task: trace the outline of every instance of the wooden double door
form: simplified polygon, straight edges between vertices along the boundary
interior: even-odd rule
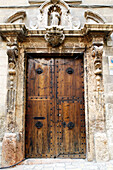
[[[85,126],[84,98],[84,78],[83,61],[83,57],[79,57],[73,58],[32,58],[33,57],[28,58],[27,77],[27,87],[26,122],[26,136],[25,143],[26,157],[33,158],[55,158],[59,157],[63,158],[67,157],[72,158],[85,158],[86,152]]]

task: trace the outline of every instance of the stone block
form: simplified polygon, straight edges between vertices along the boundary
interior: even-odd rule
[[[2,152],[2,142],[0,142],[0,156]]]
[[[0,76],[0,94],[3,93],[1,94],[6,93],[7,81],[7,76]]]
[[[18,139],[18,135],[15,133],[5,133],[3,140],[2,147],[2,166],[9,166],[14,164],[19,161],[23,159],[23,156],[21,151],[22,149],[20,139]]]
[[[113,104],[113,94],[108,94],[106,97],[105,101],[107,102],[105,103],[109,103]]]
[[[0,66],[4,66],[7,67],[8,65],[8,58],[4,57],[1,57],[0,60]]]
[[[105,75],[104,78],[104,83],[107,84],[109,83],[113,83],[113,76],[111,75]]]
[[[2,147],[2,166],[7,166],[12,165],[16,163],[16,134],[10,133],[6,133],[3,140]]]
[[[106,103],[106,118],[110,119],[113,115],[113,104],[108,103],[107,105]]]
[[[110,144],[113,144],[113,127],[111,130],[110,127],[107,131],[108,140]]]
[[[96,133],[95,136],[95,157],[97,162],[102,162],[110,160],[109,159],[109,153],[108,146],[107,137],[105,133]]]
[[[16,2],[12,0],[8,1],[9,0],[0,0],[0,5],[5,6],[10,6],[23,5],[27,5],[28,4],[27,0],[17,1]]]
[[[105,4],[109,4],[109,5],[113,3],[113,1],[111,0],[106,0],[108,1],[104,0],[98,0],[100,1],[95,0],[91,1],[92,0],[84,0],[83,2],[86,4],[103,4],[101,5]],[[102,11],[103,10],[99,11],[102,12]]]
[[[109,144],[109,148],[110,160],[113,160],[113,144]]]
[[[0,66],[0,76],[7,76],[7,72],[8,72],[7,66]]]
[[[6,95],[4,94],[0,94],[0,107],[1,105],[0,110],[0,112],[2,112],[1,107],[3,107],[1,106],[5,107],[6,101]]]
[[[109,94],[107,93],[113,94],[113,83],[111,83],[107,84],[109,83],[105,84],[105,93],[106,93]]]
[[[113,115],[109,120],[107,117],[106,122],[106,129],[110,130],[112,128],[113,130]]]

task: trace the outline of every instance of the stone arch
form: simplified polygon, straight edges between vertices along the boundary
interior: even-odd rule
[[[49,0],[46,1],[42,4],[40,8],[40,12],[44,12],[43,11],[45,7],[51,4],[53,4],[55,3],[53,3]],[[60,4],[62,6],[68,11],[70,12],[70,8],[69,8],[68,4],[66,4],[63,0],[59,0],[61,1],[59,3],[58,1],[54,4]]]
[[[89,24],[90,20],[97,23],[104,23],[102,24],[106,23],[105,17],[104,19],[100,14],[99,14],[90,10],[86,10],[88,11],[85,11],[84,17],[85,16],[87,22],[88,22]]]
[[[23,22],[23,21],[26,16],[26,12],[24,11],[19,11],[15,13],[9,17],[8,18],[6,21],[6,23],[12,23],[17,22],[15,21]]]

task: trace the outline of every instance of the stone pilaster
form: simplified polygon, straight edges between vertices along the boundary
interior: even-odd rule
[[[103,43],[104,45],[103,37],[98,37],[98,36],[95,38],[93,38],[92,51],[92,55],[94,66],[94,73],[96,81],[95,80],[96,84],[95,87],[94,96],[95,102],[94,100],[95,106],[95,123],[94,138],[95,156],[95,158],[97,162],[108,161],[109,159],[108,143],[107,140],[106,129],[105,110],[105,100],[104,93],[103,76],[103,65],[102,67],[103,61]]]
[[[6,127],[6,132],[3,139],[2,146],[2,166],[8,166],[20,161],[23,159],[24,155],[22,151],[22,134],[19,130],[17,122],[17,102],[19,94],[20,96],[19,91],[17,94],[18,86],[19,75],[18,72],[18,68],[19,48],[19,42],[23,42],[26,36],[27,32],[25,25],[26,24],[5,24],[0,26],[0,33],[4,41],[5,40],[7,43],[7,50],[6,52],[8,56],[8,62],[7,89],[7,109],[6,120],[7,118]],[[22,111],[21,115],[23,113]]]
[[[8,83],[7,100],[7,128],[8,132],[14,132],[15,130],[16,125],[15,124],[15,115],[16,99],[16,85],[17,87],[16,82],[17,84],[16,75],[16,64],[18,57],[18,47],[16,39],[12,39],[14,40],[7,43],[7,47],[8,63]]]

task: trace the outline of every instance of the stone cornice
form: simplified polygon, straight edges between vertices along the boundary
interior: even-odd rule
[[[104,34],[105,35],[110,35],[113,31],[113,24],[105,23],[107,24],[85,24],[84,27],[84,33],[87,34],[90,32],[90,33],[93,32],[91,33],[96,33],[100,32]]]
[[[27,34],[27,29],[25,25],[26,24],[19,24],[5,23],[6,24],[2,23],[4,24],[0,24],[0,34],[2,38],[6,40],[8,36],[9,37],[15,37],[19,40],[17,41],[23,41],[25,38]]]
[[[44,36],[46,33],[46,29],[42,29],[30,30],[27,28],[26,28],[25,24],[18,24],[6,23],[2,23],[4,24],[0,24],[0,34],[4,40],[5,39],[7,38],[5,37],[17,37],[18,41],[24,41],[26,37],[37,37]],[[76,37],[83,36],[83,37],[89,34],[89,33],[96,34],[101,33],[102,36],[106,36],[110,35],[113,31],[113,24],[109,24],[105,23],[107,24],[85,24],[83,28],[77,30],[73,29],[69,30],[64,29],[64,32],[65,36]]]

